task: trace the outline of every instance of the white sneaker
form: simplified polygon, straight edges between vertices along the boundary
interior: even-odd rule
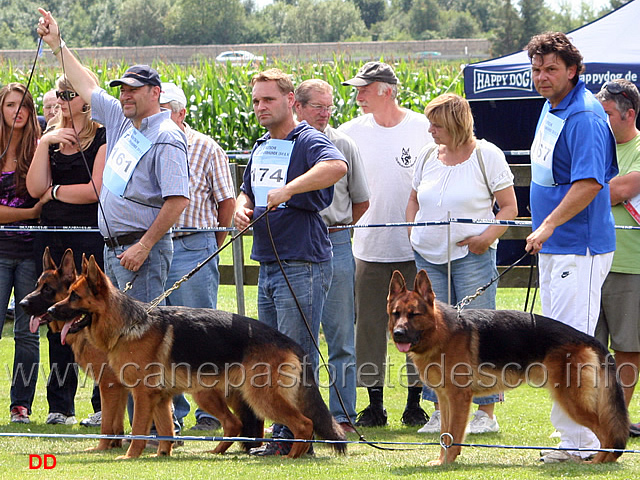
[[[484,411],[478,410],[472,415],[473,417],[467,426],[465,434],[475,434],[494,433],[499,431],[499,426],[495,415],[491,418]]]
[[[90,415],[85,419],[83,419],[80,423],[81,426],[90,427],[100,427],[101,425],[101,410]]]
[[[56,412],[48,413],[45,424],[59,424],[72,425],[77,423],[75,416],[67,416],[61,413]]]
[[[440,410],[435,410],[426,424],[418,430],[418,433],[440,433],[441,428],[440,415]]]

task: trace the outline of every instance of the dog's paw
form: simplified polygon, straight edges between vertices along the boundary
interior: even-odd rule
[[[443,464],[443,462],[441,459],[438,459],[430,461],[427,464],[427,466],[439,466]]]

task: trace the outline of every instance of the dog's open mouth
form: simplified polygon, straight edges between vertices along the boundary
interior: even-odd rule
[[[410,351],[411,347],[415,345],[420,339],[420,333],[416,332],[412,332],[402,329],[395,329],[393,332],[393,339],[396,346],[399,351],[403,353],[406,353]]]
[[[29,326],[31,333],[36,333],[41,325],[48,323],[52,318],[47,312],[42,315],[37,316],[35,315],[31,316],[29,323]]]
[[[66,337],[68,333],[75,333],[79,331],[83,328],[89,325],[91,321],[91,315],[88,313],[84,313],[76,317],[72,320],[65,323],[61,332],[61,342],[63,345],[66,344]]]

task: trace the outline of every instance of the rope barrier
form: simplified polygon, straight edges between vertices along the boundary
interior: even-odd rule
[[[514,227],[532,227],[532,222],[528,220],[505,220],[483,219],[455,218],[448,219],[450,220],[418,222],[401,222],[362,224],[348,225],[339,225],[331,228],[340,229],[373,228],[379,228],[439,226],[444,226],[457,223],[462,224],[475,224],[498,225]],[[56,232],[60,231],[71,232],[100,232],[97,228],[93,227],[75,226],[28,226],[0,225],[0,231],[21,231]],[[226,231],[227,232],[237,231],[236,227],[208,227],[204,228],[176,228],[172,229],[172,233],[189,233],[212,232]],[[615,229],[626,230],[640,230],[640,225],[636,226],[615,225]]]
[[[438,446],[447,449],[453,446],[476,448],[489,448],[519,450],[550,450],[567,451],[606,452],[610,453],[617,452],[627,454],[639,454],[640,450],[634,449],[573,448],[542,446],[510,445],[470,443],[454,443],[452,436],[448,433],[442,433],[438,442],[386,441],[336,440],[267,438],[251,437],[201,436],[171,436],[149,435],[69,434],[59,434],[11,432],[1,432],[0,438],[40,438],[86,440],[100,440],[105,439],[174,441],[233,442],[268,442],[283,441],[295,443],[370,445],[371,444],[381,445],[420,446]]]

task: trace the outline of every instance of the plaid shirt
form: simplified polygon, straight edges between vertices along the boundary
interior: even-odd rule
[[[218,203],[230,198],[235,198],[235,192],[228,162],[228,158],[222,148],[210,137],[192,129],[185,123],[185,132],[188,141],[190,184],[190,203],[181,215],[175,227],[199,228],[218,227]]]

